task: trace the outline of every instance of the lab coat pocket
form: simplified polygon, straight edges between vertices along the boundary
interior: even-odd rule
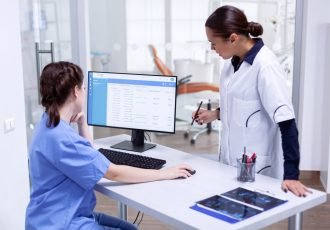
[[[259,101],[260,100],[242,100],[234,97],[233,114],[234,119],[238,126],[242,126],[250,128],[252,127],[256,127],[260,123],[260,119],[261,113],[260,114],[261,105]]]
[[[263,175],[270,175],[271,167],[272,166],[271,157],[268,155],[259,155],[261,154],[257,155],[256,173],[259,173]]]

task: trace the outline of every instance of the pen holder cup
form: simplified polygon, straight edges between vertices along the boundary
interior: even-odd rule
[[[254,182],[255,180],[255,162],[247,163],[243,163],[241,158],[239,159],[237,159],[237,180],[243,182]]]

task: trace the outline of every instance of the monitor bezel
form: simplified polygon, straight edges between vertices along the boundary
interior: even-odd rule
[[[90,126],[100,127],[109,128],[114,128],[130,130],[142,130],[147,132],[166,133],[171,134],[175,134],[176,130],[176,120],[177,100],[177,85],[178,77],[176,76],[170,76],[154,74],[133,73],[131,72],[113,72],[101,71],[97,71],[89,70],[88,73],[87,77],[88,82],[87,93],[87,104],[86,109],[87,117],[86,115],[87,120],[87,124]],[[148,129],[142,129],[130,128],[118,126],[112,126],[95,124],[89,123],[88,113],[89,103],[89,89],[90,77],[90,73],[102,73],[119,74],[126,75],[124,74],[134,75],[151,76],[162,77],[166,78],[173,77],[175,78],[175,94],[174,123],[174,127],[173,132],[164,131]]]

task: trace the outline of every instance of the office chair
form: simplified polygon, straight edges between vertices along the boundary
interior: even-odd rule
[[[206,132],[209,135],[212,131],[219,132],[219,130],[212,127],[212,123],[210,122],[208,123],[207,123],[205,128],[201,129],[201,130],[194,134],[190,140],[191,145],[192,144],[196,144],[195,143],[198,137],[199,136],[204,133]],[[184,137],[187,138],[189,137],[191,127],[189,127],[184,134]],[[208,100],[207,106],[207,110],[211,110],[211,100]]]

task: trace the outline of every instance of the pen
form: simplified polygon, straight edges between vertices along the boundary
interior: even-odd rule
[[[204,101],[201,101],[196,112],[194,117],[191,123],[192,126],[194,122],[198,115],[198,113],[200,109],[203,102]]]
[[[252,158],[251,157],[247,157],[247,162],[248,164],[252,163]]]
[[[256,159],[256,153],[253,153],[253,155],[251,157],[252,162],[255,163]]]
[[[246,146],[244,146],[243,151],[242,159],[242,163],[247,163],[247,159],[246,150]]]

